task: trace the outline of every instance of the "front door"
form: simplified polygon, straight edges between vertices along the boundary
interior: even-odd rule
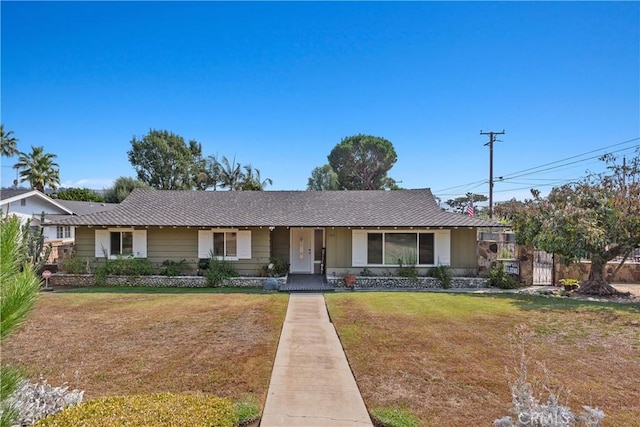
[[[291,228],[291,240],[290,269],[291,273],[313,273],[313,261],[314,257],[313,250],[313,229],[295,229]]]

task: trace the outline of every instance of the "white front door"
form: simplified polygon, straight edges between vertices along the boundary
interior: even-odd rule
[[[314,257],[313,250],[313,229],[295,229],[291,228],[291,240],[290,269],[291,273],[313,273],[313,261]]]

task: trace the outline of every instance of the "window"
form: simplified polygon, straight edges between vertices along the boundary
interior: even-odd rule
[[[56,231],[56,235],[58,239],[71,238],[71,227],[69,226],[57,226]]]
[[[223,229],[216,229],[214,230],[198,230],[198,258],[202,259],[209,258],[212,256],[220,259],[224,258],[230,260],[251,259],[251,230]]]
[[[133,232],[129,231],[111,231],[110,234],[110,255],[133,255]]]
[[[20,206],[26,206],[26,199],[21,199],[20,202]]]
[[[102,258],[106,256],[110,258],[114,258],[120,255],[132,256],[138,258],[147,258],[147,230],[137,230],[130,228],[111,228],[109,229],[103,229],[95,230],[95,254],[96,258]]]
[[[217,257],[226,258],[233,258],[237,257],[237,232],[213,232],[213,256]]]
[[[436,260],[444,265],[449,262],[449,231],[445,230],[435,232],[379,231],[372,232],[358,230],[353,233],[353,266],[396,266],[401,264],[428,265],[436,265]],[[440,255],[436,254],[436,233],[443,235],[439,239]]]

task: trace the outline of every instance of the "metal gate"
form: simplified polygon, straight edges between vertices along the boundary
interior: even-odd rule
[[[554,254],[538,250],[534,250],[533,275],[533,286],[549,286],[554,285]]]

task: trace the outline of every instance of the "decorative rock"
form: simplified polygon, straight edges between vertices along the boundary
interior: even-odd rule
[[[279,284],[276,278],[267,278],[264,283],[264,285],[263,289],[266,291],[278,290],[279,288]]]

